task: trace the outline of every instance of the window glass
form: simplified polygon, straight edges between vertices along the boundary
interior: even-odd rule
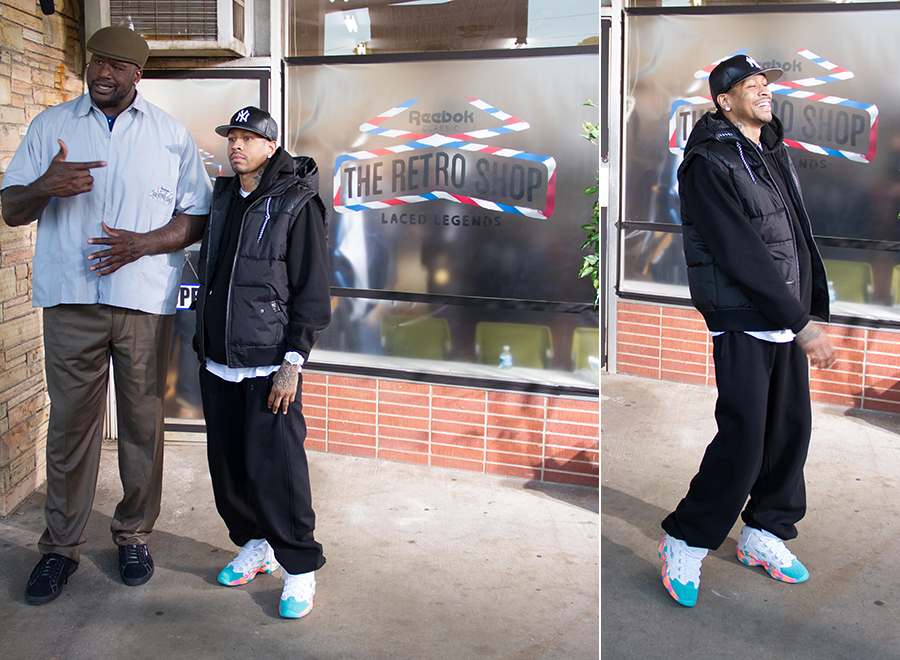
[[[351,0],[288,0],[286,6],[288,41],[288,56],[358,55],[556,47],[599,44],[599,6],[596,0]]]
[[[314,156],[320,168],[319,192],[329,208],[329,248],[336,307],[334,325],[322,335],[317,351],[346,351],[336,362],[351,364],[371,362],[362,356],[383,355],[381,320],[389,307],[393,316],[445,318],[454,348],[442,355],[444,373],[467,374],[479,359],[473,343],[478,322],[494,322],[545,327],[555,346],[563,347],[539,371],[546,383],[559,383],[559,374],[572,372],[568,351],[575,328],[599,325],[591,305],[595,293],[588,279],[578,277],[586,234],[581,227],[591,217],[593,200],[582,192],[596,182],[599,148],[581,137],[583,121],[598,122],[598,108],[584,105],[587,99],[599,100],[599,56],[571,55],[467,60],[288,66],[286,83],[288,118],[284,145],[290,153]]]
[[[624,256],[622,292],[644,292],[648,285],[681,288],[687,283],[683,264],[679,264],[681,236],[666,229],[681,223],[676,174],[687,138],[696,120],[713,108],[708,89],[708,73],[718,60],[743,52],[765,65],[784,68],[784,77],[772,84],[774,112],[783,123],[790,156],[796,169],[817,240],[836,290],[834,314],[889,319],[900,228],[900,92],[883,64],[900,56],[900,46],[895,37],[900,24],[900,10],[857,10],[803,13],[664,14],[628,15],[626,25],[625,146],[623,200],[623,234]],[[861,277],[858,270],[837,262],[857,262],[871,265],[871,293],[850,301],[844,279]]]

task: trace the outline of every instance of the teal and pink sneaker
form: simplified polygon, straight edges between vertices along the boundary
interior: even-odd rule
[[[736,551],[737,558],[747,566],[762,566],[774,579],[787,583],[798,583],[806,581],[809,577],[809,572],[805,567],[786,547],[780,538],[764,530],[751,527],[745,525],[742,529]]]
[[[282,617],[295,619],[304,617],[312,610],[316,587],[315,572],[300,574],[290,574],[283,571],[284,587],[280,602],[279,612]]]
[[[659,555],[663,562],[661,574],[663,583],[668,592],[678,603],[687,607],[692,607],[696,604],[699,589],[701,564],[709,551],[705,548],[689,546],[686,542],[666,534],[661,540],[658,549]]]
[[[237,557],[224,568],[218,576],[218,582],[226,586],[238,586],[248,583],[259,573],[271,573],[278,569],[279,565],[272,549],[265,539],[253,539],[244,545]]]

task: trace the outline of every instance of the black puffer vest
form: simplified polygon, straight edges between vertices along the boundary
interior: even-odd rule
[[[813,240],[810,221],[803,203],[798,178],[783,141],[783,128],[777,117],[763,127],[762,141],[776,158],[791,198],[784,200],[758,148],[719,113],[706,113],[691,132],[678,176],[698,159],[704,159],[706,168],[717,168],[727,174],[752,226],[766,246],[792,296],[800,301],[800,273],[795,241],[805,241],[810,250],[812,269],[812,297],[810,315],[828,321],[829,303],[824,265]],[[712,330],[776,329],[744,292],[724,271],[695,228],[692,220],[685,211],[686,205],[682,190],[681,213],[685,255],[692,301]],[[797,237],[787,207],[792,202],[804,235]],[[734,261],[740,261],[740,256],[728,255]]]

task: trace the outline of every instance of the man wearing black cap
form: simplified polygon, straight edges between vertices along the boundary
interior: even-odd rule
[[[127,586],[143,585],[153,575],[153,563],[146,542],[160,511],[164,435],[162,399],[165,390],[170,342],[182,261],[182,248],[200,239],[209,209],[211,186],[197,148],[184,126],[142,98],[136,89],[150,50],[142,37],[123,27],[107,27],[96,32],[86,44],[91,56],[86,68],[87,94],[42,112],[32,122],[3,179],[2,208],[4,221],[12,227],[37,222],[32,291],[34,307],[43,307],[45,366],[51,404],[46,449],[47,492],[45,508],[46,529],[37,545],[43,554],[26,587],[26,602],[40,605],[56,598],[77,566],[97,482],[110,360],[114,363],[117,406],[119,470],[124,493],[112,518],[111,531],[119,552],[120,576]]]
[[[811,431],[808,361],[818,368],[831,368],[836,357],[828,336],[812,319],[829,320],[829,301],[824,266],[816,247],[795,172],[786,149],[782,124],[772,111],[772,97],[767,85],[780,77],[781,69],[764,69],[748,55],[737,55],[720,62],[710,74],[709,84],[716,111],[706,113],[692,130],[678,174],[685,255],[692,301],[712,332],[718,397],[716,415],[718,429],[683,500],[661,524],[666,533],[659,545],[663,583],[674,599],[684,606],[696,605],[702,559],[724,542],[739,513],[744,523],[736,551],[738,559],[748,566],[762,566],[773,578],[788,583],[804,582],[810,574],[783,543],[797,536],[796,524],[805,514],[806,503],[803,473]]]
[[[210,218],[201,244],[195,345],[201,362],[200,381],[207,432],[208,456],[216,506],[240,552],[217,578],[225,586],[244,585],[261,572],[272,572],[281,564],[285,581],[280,602],[280,616],[299,619],[311,611],[316,587],[315,573],[325,562],[321,546],[314,538],[315,523],[304,444],[306,433],[300,394],[301,370],[320,331],[328,325],[331,317],[325,208],[317,193],[318,175],[316,163],[308,157],[293,157],[277,145],[277,125],[269,114],[253,106],[236,111],[229,124],[217,127],[215,132],[228,138],[228,157],[236,177],[219,177],[215,186]]]

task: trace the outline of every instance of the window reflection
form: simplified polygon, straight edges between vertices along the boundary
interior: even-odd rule
[[[599,44],[599,6],[595,0],[290,0],[287,3],[289,56],[352,55],[558,47]]]

